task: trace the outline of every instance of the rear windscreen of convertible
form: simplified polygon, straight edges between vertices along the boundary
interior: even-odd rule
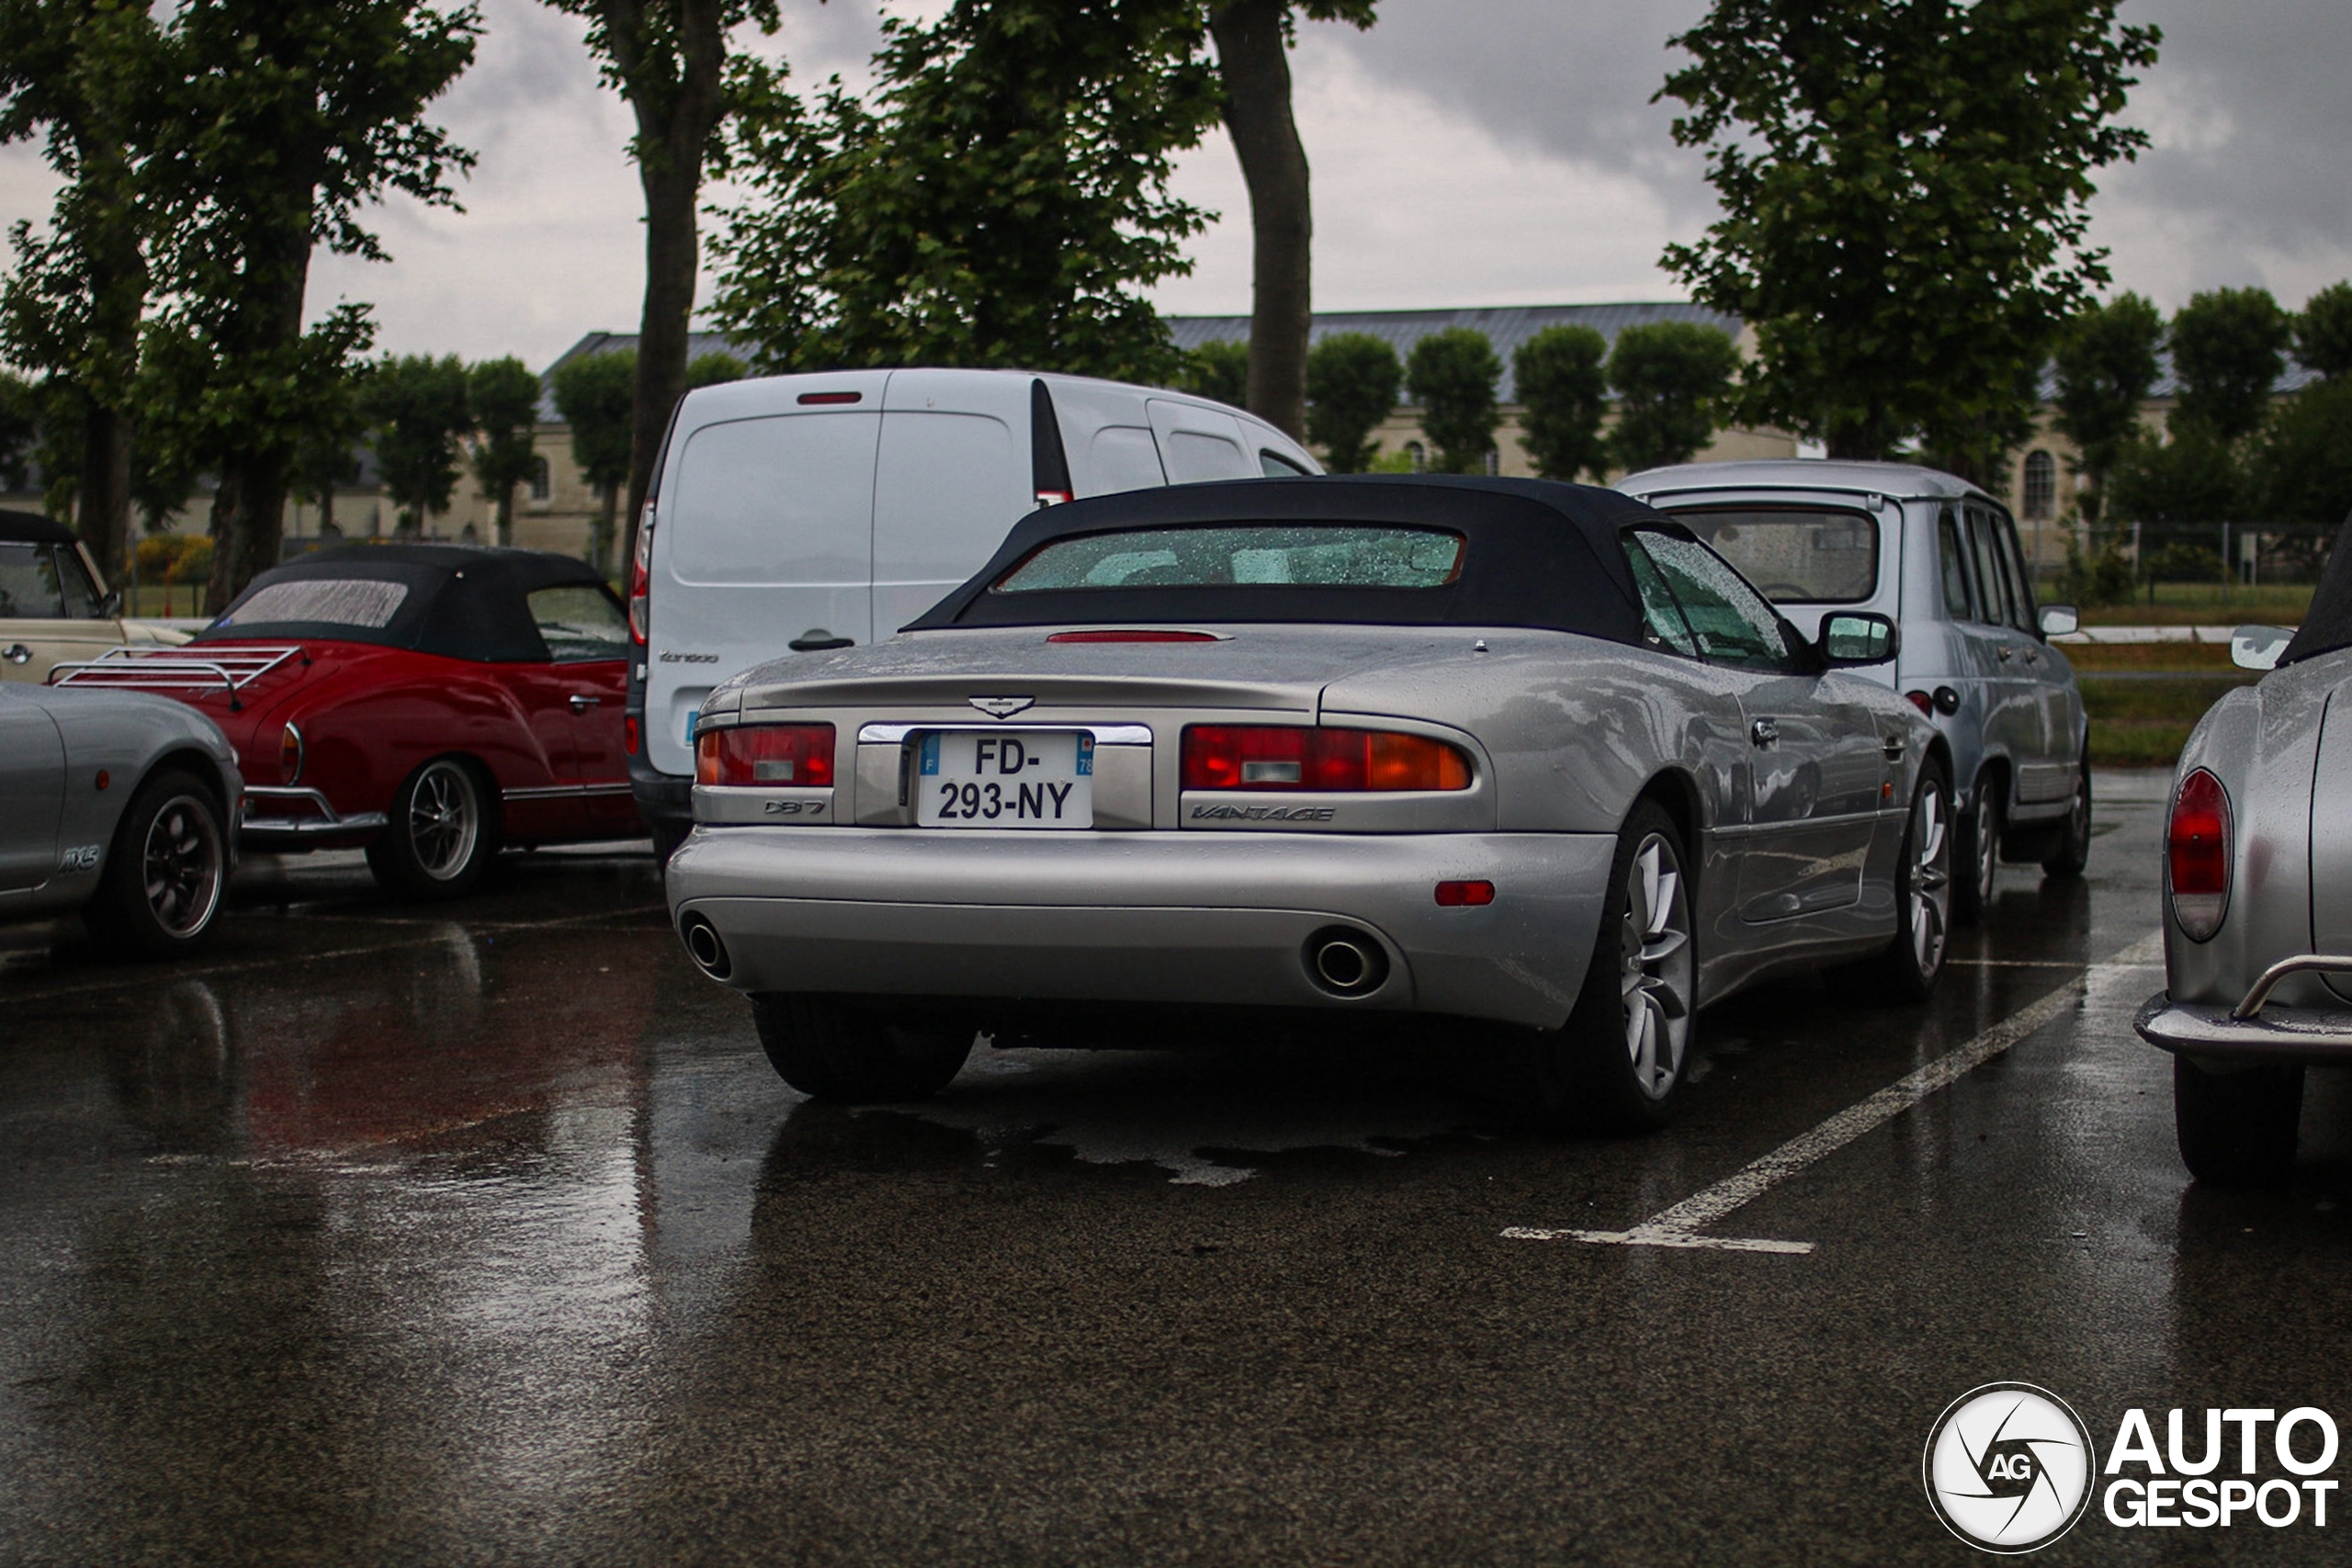
[[[1402,590],[1442,589],[1460,579],[1467,545],[1463,535],[1441,529],[1374,525],[1339,526],[1272,524],[1150,528],[1076,536],[1052,541],[1035,550],[991,584],[996,593],[1149,588],[1315,587]]]

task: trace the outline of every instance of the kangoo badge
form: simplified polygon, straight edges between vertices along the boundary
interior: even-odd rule
[[[2033,1385],[2004,1382],[1973,1389],[1948,1405],[1930,1431],[1922,1461],[1926,1491],[1939,1518],[1959,1538],[1990,1553],[2015,1554],[2033,1551],[2064,1536],[2086,1511],[2097,1459],[2087,1429],[2075,1412],[2054,1394]]]

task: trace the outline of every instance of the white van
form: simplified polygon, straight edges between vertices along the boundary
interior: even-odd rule
[[[1088,378],[1001,370],[898,369],[800,375],[731,382],[690,392],[677,408],[659,466],[632,571],[629,608],[636,645],[628,699],[631,780],[639,807],[665,853],[690,828],[694,720],[705,694],[727,676],[779,655],[872,642],[916,617],[985,563],[1012,525],[1037,505],[1170,483],[1321,472],[1306,449],[1252,414],[1186,394]]]

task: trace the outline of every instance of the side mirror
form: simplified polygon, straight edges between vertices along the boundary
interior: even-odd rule
[[[2290,628],[2249,624],[2234,629],[2231,641],[2232,662],[2239,668],[2265,671],[2274,670],[2294,634]]]
[[[2051,604],[2041,607],[2037,623],[2044,637],[2068,635],[2076,632],[2080,626],[2079,615],[2075,605]]]
[[[122,615],[123,603],[122,592],[119,590],[111,590],[100,598],[96,606],[97,619],[115,619]]]
[[[1832,667],[1871,665],[1894,659],[1900,642],[1895,623],[1888,616],[1877,613],[1832,612],[1822,618],[1817,645],[1826,661]]]

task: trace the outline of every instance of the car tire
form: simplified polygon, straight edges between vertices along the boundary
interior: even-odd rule
[[[2183,1162],[2199,1181],[2224,1188],[2259,1188],[2282,1186],[2292,1172],[2305,1077],[2301,1065],[2264,1065],[2227,1073],[2208,1072],[2186,1056],[2175,1055],[2174,1077],[2177,1138]]]
[[[84,910],[84,923],[100,945],[134,956],[166,960],[197,951],[210,940],[223,899],[229,867],[228,838],[216,787],[185,768],[162,769],[140,784],[117,828],[96,893]]]
[[[1556,1031],[1528,1032],[1511,1089],[1521,1111],[1544,1124],[1610,1134],[1642,1134],[1668,1124],[1689,1065],[1695,997],[1696,945],[1687,852],[1674,819],[1653,800],[1638,802],[1619,832],[1595,946],[1580,993],[1565,1024]]]
[[[909,1102],[932,1098],[956,1077],[970,1051],[976,1030],[936,1021],[896,1019],[871,1006],[834,998],[787,994],[755,994],[752,999],[755,1025],[769,1063],[787,1084],[814,1099],[846,1104]]]
[[[1924,1001],[1932,994],[1947,955],[1955,894],[1951,874],[1955,842],[1949,785],[1942,762],[1931,758],[1923,763],[1899,852],[1895,888],[1899,924],[1894,940],[1865,967],[1871,989],[1891,1000],[1906,1003]]]
[[[2054,852],[2041,863],[2046,876],[2063,879],[2080,877],[2086,867],[2092,828],[2092,790],[2089,761],[2086,746],[2080,760],[2077,784]]]
[[[2003,826],[1999,774],[1987,773],[1979,779],[1971,808],[1956,823],[1952,913],[1956,925],[1973,925],[1982,921],[1991,907],[1999,863],[1999,847]]]
[[[498,848],[493,791],[486,773],[468,758],[447,756],[428,761],[413,773],[395,794],[386,829],[367,849],[368,863],[379,884],[395,895],[420,899],[447,899],[465,896],[480,883]]]

